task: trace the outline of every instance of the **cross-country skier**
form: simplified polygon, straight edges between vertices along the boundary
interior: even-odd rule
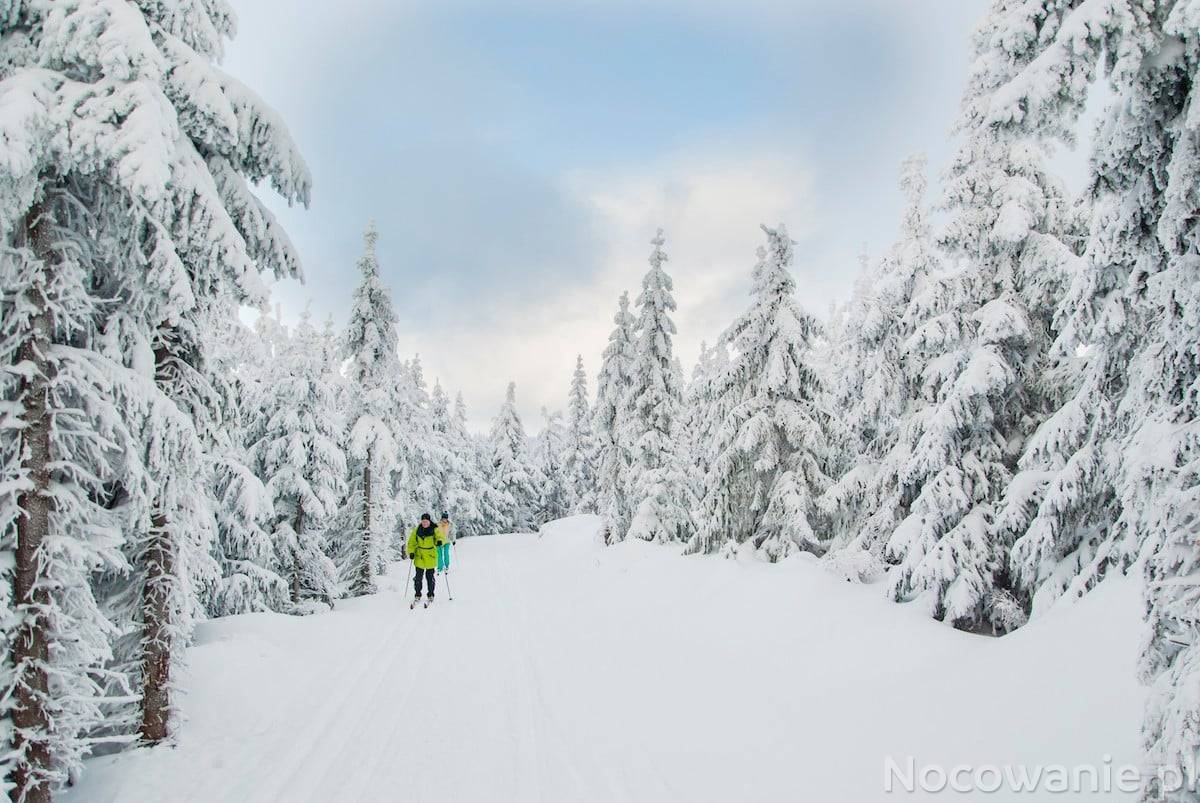
[[[437,572],[441,573],[449,570],[451,557],[451,545],[454,540],[451,535],[451,525],[448,512],[441,513],[441,519],[437,526],[438,534],[440,538],[437,549]]]
[[[407,542],[407,550],[413,561],[414,571],[414,587],[415,593],[413,605],[419,600],[422,592],[423,579],[427,581],[427,592],[426,607],[433,601],[435,590],[435,573],[438,562],[438,546],[444,542],[444,538],[432,521],[431,515],[427,513],[422,515],[420,522],[412,531]]]

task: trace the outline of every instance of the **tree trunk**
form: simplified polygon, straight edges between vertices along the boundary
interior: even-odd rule
[[[301,535],[304,523],[303,504],[298,504],[293,526],[297,541],[297,548],[293,558],[293,564],[291,590],[291,600],[293,604],[299,604],[301,596],[301,573],[302,569],[301,560]]]
[[[142,593],[142,667],[141,736],[144,742],[154,745],[169,736],[169,723],[171,711],[170,680],[172,652],[171,619],[169,603],[170,585],[175,569],[169,517],[162,498],[156,500],[149,536],[150,542],[144,557],[145,584]],[[171,355],[167,345],[160,345],[155,348],[156,381],[161,382],[165,380]]]
[[[363,472],[363,518],[364,526],[362,536],[362,562],[360,579],[361,593],[370,593],[373,589],[373,569],[374,557],[372,548],[371,521],[371,469],[373,454],[373,446],[367,452]]]
[[[143,591],[142,605],[143,619],[143,676],[141,736],[144,741],[151,744],[160,742],[169,735],[169,720],[171,711],[170,680],[172,641],[169,631],[170,615],[168,604],[168,586],[173,569],[173,555],[169,541],[169,522],[165,513],[159,512],[152,517],[151,543],[146,556],[146,581]]]
[[[19,678],[13,691],[13,747],[22,756],[12,773],[11,799],[34,803],[49,803],[52,795],[47,776],[54,766],[48,738],[52,719],[45,707],[49,700],[47,665],[49,660],[46,614],[50,600],[46,586],[38,583],[44,579],[41,550],[51,525],[50,471],[52,414],[49,390],[52,368],[47,358],[52,336],[52,319],[39,292],[46,286],[33,290],[30,300],[38,311],[33,319],[30,339],[20,346],[19,360],[32,366],[31,374],[22,380],[21,392],[28,414],[22,438],[23,465],[32,486],[19,495],[13,597],[20,623],[13,637],[11,660]],[[49,270],[54,256],[48,222],[41,219],[48,213],[41,203],[32,208],[25,219],[25,235],[35,254]]]

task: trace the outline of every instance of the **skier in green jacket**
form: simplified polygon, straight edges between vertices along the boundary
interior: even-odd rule
[[[427,580],[427,596],[426,607],[434,600],[436,571],[438,564],[438,547],[446,542],[445,537],[434,524],[429,513],[422,515],[419,525],[412,530],[407,542],[407,551],[413,562],[414,570],[414,606],[421,596],[423,580]]]

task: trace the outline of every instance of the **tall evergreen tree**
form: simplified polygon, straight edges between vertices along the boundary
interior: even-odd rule
[[[536,522],[541,524],[562,518],[570,511],[568,497],[567,476],[565,468],[567,445],[567,432],[562,422],[562,414],[542,408],[543,427],[533,441],[531,459],[536,472],[535,479],[537,487]]]
[[[882,566],[884,543],[905,516],[912,499],[901,474],[912,450],[910,419],[923,402],[922,385],[929,362],[916,335],[920,325],[935,313],[942,285],[937,279],[942,269],[925,214],[925,157],[919,155],[907,159],[901,169],[900,186],[906,201],[900,239],[869,273],[860,301],[847,324],[845,338],[837,353],[836,387],[831,390],[831,408],[845,412],[838,416],[843,436],[838,443],[848,452],[843,458],[844,473],[821,500],[834,516],[837,533],[834,548],[843,546],[866,553],[877,568]]]
[[[483,438],[475,435],[469,431],[465,404],[461,392],[456,395],[454,411],[451,420],[456,453],[462,455],[462,461],[467,471],[465,487],[469,505],[450,508],[459,535],[480,535],[502,531],[507,525],[506,517],[516,504],[509,494],[495,485],[492,475],[493,466],[490,444]]]
[[[704,480],[708,467],[708,445],[712,442],[706,431],[712,402],[711,385],[715,371],[716,349],[708,345],[707,341],[701,341],[697,363],[693,367],[690,380],[685,390],[678,427],[681,446],[686,468],[690,494],[693,500],[693,515],[698,511],[694,510],[696,502],[702,497]]]
[[[678,440],[682,398],[681,380],[673,351],[672,339],[677,330],[670,314],[676,310],[672,280],[663,267],[666,260],[664,232],[660,228],[651,242],[653,247],[637,304],[639,313],[635,328],[637,335],[630,371],[628,429],[632,455],[627,494],[634,509],[629,533],[632,537],[659,542],[688,540],[692,533],[691,511],[692,499]]]
[[[1028,445],[1005,514],[1023,533],[1013,548],[1013,570],[1039,611],[1061,595],[1080,595],[1107,573],[1145,555],[1147,607],[1150,625],[1141,660],[1142,678],[1152,686],[1143,732],[1150,763],[1192,773],[1200,746],[1200,707],[1194,691],[1200,683],[1200,546],[1196,534],[1199,368],[1200,295],[1196,292],[1195,269],[1200,252],[1200,136],[1198,124],[1197,71],[1200,66],[1200,5],[1184,0],[1147,4],[1095,4],[1076,1],[1059,3],[1058,15],[1036,40],[1037,55],[1011,83],[995,116],[1004,126],[1070,141],[1099,71],[1108,78],[1113,93],[1107,116],[1095,139],[1086,259],[1061,307],[1054,380],[1066,388],[1062,402]],[[1174,803],[1200,800],[1194,787],[1171,791],[1151,782],[1143,799]]]
[[[590,407],[588,397],[587,381],[582,355],[578,355],[568,397],[567,441],[564,465],[569,507],[573,512],[589,512],[594,506],[594,468],[591,461],[595,450],[593,440]]]
[[[946,311],[923,323],[916,335],[918,352],[931,359],[922,392],[934,402],[913,421],[918,433],[904,475],[913,488],[913,503],[888,543],[889,556],[900,564],[889,576],[890,590],[897,600],[924,598],[935,616],[965,628],[989,627],[1002,632],[1020,623],[1023,615],[1013,596],[1005,561],[1015,533],[995,518],[999,499],[1012,476],[1021,447],[1052,406],[1053,388],[1045,382],[1054,308],[1077,259],[1066,242],[1073,224],[1063,188],[1044,165],[1045,138],[1010,131],[997,123],[995,115],[1005,101],[1006,83],[1036,56],[1036,42],[1027,33],[1053,24],[1058,12],[1046,7],[1005,5],[976,32],[973,63],[957,129],[961,144],[947,179],[945,201],[952,214],[944,238],[948,254],[957,260],[957,268],[944,283]]]
[[[0,63],[6,106],[20,113],[6,118],[0,230],[22,257],[8,263],[25,274],[4,285],[31,301],[13,320],[27,323],[11,354],[41,342],[20,398],[45,400],[26,436],[33,444],[15,464],[32,483],[13,508],[23,511],[16,524],[15,606],[35,605],[42,614],[17,617],[26,629],[15,641],[14,664],[35,670],[14,680],[17,727],[9,766],[16,797],[44,801],[83,748],[73,735],[84,719],[51,709],[50,698],[86,706],[89,695],[70,663],[86,653],[89,663],[102,655],[93,640],[71,633],[71,646],[60,649],[50,622],[58,615],[41,594],[64,582],[45,573],[65,569],[56,553],[71,543],[54,535],[68,510],[78,517],[86,508],[50,499],[49,489],[60,480],[48,465],[56,448],[50,390],[65,400],[70,374],[57,368],[49,343],[97,353],[140,376],[139,402],[121,401],[122,413],[146,412],[147,420],[132,428],[141,444],[123,451],[122,474],[86,495],[131,514],[122,550],[132,572],[112,600],[139,633],[120,657],[139,699],[140,733],[151,743],[167,736],[172,714],[173,672],[199,609],[196,584],[208,570],[212,512],[204,505],[208,476],[196,429],[212,425],[204,406],[211,402],[204,314],[227,299],[257,304],[266,299],[258,271],[298,276],[298,261],[284,233],[249,188],[248,180],[268,182],[289,200],[307,201],[309,177],[279,120],[252,93],[214,66],[232,29],[232,13],[223,2],[190,2],[133,8],[93,1],[51,6],[22,4],[8,10],[5,21],[5,57]],[[114,568],[112,549],[97,552],[83,542],[70,550],[79,567]],[[71,401],[92,430],[107,415]],[[76,616],[87,607],[82,584],[71,581]],[[86,297],[103,298],[103,308],[85,315]],[[79,321],[65,328],[68,297]],[[95,530],[75,525],[70,531],[86,541]],[[50,691],[52,682],[73,684],[71,692]],[[42,660],[52,654],[62,666],[51,668]]]
[[[209,373],[215,393],[212,398],[217,405],[205,447],[209,465],[211,507],[215,518],[213,552],[221,574],[206,592],[206,607],[213,616],[282,609],[286,593],[270,531],[274,511],[270,495],[253,465],[251,449],[265,425],[265,392],[274,380],[277,353],[288,341],[287,331],[267,314],[259,317],[267,340],[261,339],[238,319],[236,309],[229,304],[214,311],[206,328],[214,334]]]
[[[597,395],[593,411],[593,430],[596,453],[593,462],[596,473],[596,509],[604,522],[601,538],[608,544],[623,538],[632,514],[627,494],[631,447],[628,430],[630,373],[635,351],[635,325],[629,310],[629,294],[624,292],[620,298],[618,311],[614,319],[615,327],[609,339],[597,379]]]
[[[323,529],[345,494],[346,458],[343,446],[343,424],[337,404],[335,381],[336,355],[333,344],[312,326],[306,310],[293,334],[276,354],[277,369],[267,390],[267,421],[255,451],[260,472],[273,501],[272,531],[273,545],[286,580],[287,593],[294,610],[310,596],[330,602],[338,595],[337,569],[327,555]]]
[[[0,544],[4,578],[0,601],[3,628],[0,709],[6,724],[0,762],[0,790],[19,800],[44,801],[76,771],[88,749],[84,736],[103,721],[101,670],[111,657],[110,641],[117,629],[100,610],[89,582],[91,571],[128,568],[119,551],[121,529],[133,523],[105,505],[106,485],[120,481],[144,489],[152,481],[139,461],[124,458],[138,453],[138,432],[145,415],[126,416],[130,407],[152,406],[153,388],[140,377],[92,349],[104,319],[100,300],[89,293],[91,272],[99,268],[85,244],[87,214],[80,215],[70,186],[31,187],[40,199],[21,217],[0,222],[0,354],[5,370],[0,373]],[[6,209],[20,201],[0,190],[0,199]]]
[[[728,412],[726,406],[733,401],[731,397],[720,397],[716,391],[720,379],[729,366],[729,351],[722,341],[711,347],[702,342],[699,358],[686,392],[680,437],[686,448],[690,493],[694,501],[693,520],[698,522],[700,518],[699,504],[704,494],[705,482],[712,465],[716,435]]]
[[[439,381],[435,383],[429,402],[431,436],[439,441],[439,447],[447,454],[447,461],[434,469],[436,488],[434,498],[439,509],[458,505],[463,495],[464,474],[467,468],[460,464],[461,454],[454,441],[455,429],[448,398]],[[451,503],[452,497],[457,502]]]
[[[447,396],[439,383],[435,387],[431,397],[432,426],[439,450],[444,456],[435,469],[439,486],[436,493],[437,509],[450,513],[457,535],[478,535],[493,531],[504,502],[499,492],[491,486],[481,466],[477,447],[467,429],[465,409],[461,394],[457,395],[454,412],[450,410]]]
[[[766,248],[760,247],[753,275],[753,302],[721,339],[732,346],[733,356],[714,387],[721,409],[728,411],[720,423],[702,505],[696,548],[713,552],[727,542],[741,543],[750,539],[767,558],[777,561],[797,549],[822,552],[828,541],[816,503],[830,481],[825,473],[828,447],[827,420],[817,403],[822,391],[812,364],[811,345],[820,325],[796,302],[796,283],[790,272],[793,244],[782,224],[777,229],[763,228],[769,241]]]
[[[393,427],[397,447],[395,472],[393,476],[391,521],[414,522],[437,501],[441,490],[438,471],[430,468],[450,465],[452,458],[447,441],[435,433],[429,393],[425,382],[422,364],[419,355],[402,364],[396,383],[396,408],[393,414]],[[400,526],[393,526],[388,529],[395,536],[394,551],[397,555],[402,550]]]
[[[883,262],[879,261],[873,266],[864,246],[858,257],[859,267],[853,283],[850,298],[844,305],[831,304],[827,328],[813,344],[813,364],[825,393],[824,405],[843,414],[831,418],[829,474],[841,478],[822,497],[822,506],[832,511],[835,534],[849,532],[854,525],[851,520],[858,509],[851,503],[866,471],[858,458],[869,435],[859,425],[865,422],[858,416],[850,414],[852,407],[862,402],[861,392],[871,378],[866,363],[873,354],[875,343],[861,331],[874,303],[872,280],[883,271]],[[836,537],[830,548],[835,550],[841,545]]]
[[[1195,691],[1200,685],[1200,540],[1197,511],[1200,498],[1200,290],[1195,273],[1200,261],[1200,3],[1173,2],[1156,39],[1160,49],[1148,58],[1149,65],[1165,71],[1156,99],[1161,103],[1176,102],[1166,128],[1171,146],[1156,231],[1164,256],[1162,275],[1148,279],[1148,300],[1157,311],[1149,339],[1132,372],[1131,385],[1144,391],[1129,398],[1123,412],[1138,424],[1132,439],[1134,454],[1155,456],[1150,466],[1130,460],[1119,490],[1131,524],[1156,550],[1154,559],[1146,563],[1146,589],[1150,627],[1141,662],[1142,676],[1152,688],[1143,736],[1151,761],[1196,774],[1200,753],[1200,700]],[[1200,789],[1172,793],[1171,803],[1200,801]],[[1138,414],[1148,408],[1154,411],[1148,417]]]
[[[1006,517],[1024,532],[1013,548],[1013,570],[1039,611],[1060,596],[1082,594],[1110,570],[1123,568],[1144,555],[1149,632],[1142,651],[1141,676],[1153,686],[1143,732],[1151,763],[1193,772],[1200,743],[1200,708],[1194,690],[1200,682],[1200,602],[1195,512],[1198,372],[1196,266],[1200,209],[1196,74],[1200,59],[1200,7],[1185,0],[1148,4],[1093,4],[1076,1],[1059,4],[1059,15],[1036,40],[1037,55],[1010,84],[995,118],[1004,126],[1070,140],[1099,70],[1110,80],[1113,98],[1095,141],[1086,260],[1061,307],[1054,379],[1067,388],[1062,403],[1031,440],[1022,459],[1022,471],[1009,493]],[[1195,789],[1169,791],[1152,782],[1145,791],[1145,800],[1196,801]]]
[[[537,501],[536,470],[528,454],[526,434],[516,409],[516,383],[510,383],[506,393],[506,399],[493,423],[489,442],[492,462],[492,482],[504,494],[501,524],[506,532],[525,532],[534,530],[535,508]]]
[[[343,336],[342,357],[347,360],[347,378],[353,389],[349,421],[349,450],[361,495],[356,501],[360,542],[350,567],[353,593],[371,594],[376,588],[376,576],[386,559],[386,549],[392,533],[392,477],[399,449],[395,430],[398,392],[399,358],[397,352],[396,316],[387,290],[380,277],[376,246],[378,235],[373,221],[364,232],[364,252],[357,265],[362,277],[355,292],[350,321]]]

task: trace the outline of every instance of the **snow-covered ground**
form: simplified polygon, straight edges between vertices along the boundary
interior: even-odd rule
[[[397,577],[377,596],[344,602],[334,612],[303,618],[258,613],[206,623],[190,656],[186,717],[176,745],[91,760],[81,783],[63,798],[71,803],[201,801],[207,803],[408,801],[415,803],[678,801],[805,801],[823,803],[950,798],[883,792],[884,757],[930,765],[1136,764],[1142,694],[1133,677],[1140,626],[1136,582],[1120,579],[1002,640],[966,635],[883,599],[879,589],[848,584],[806,559],[792,559],[779,566],[679,556],[666,549],[636,542],[605,549],[594,544],[595,518],[579,517],[547,526],[543,536],[513,535],[463,540],[457,547],[450,603],[442,586],[433,609],[409,611]],[[1071,799],[1000,792],[986,799]]]

